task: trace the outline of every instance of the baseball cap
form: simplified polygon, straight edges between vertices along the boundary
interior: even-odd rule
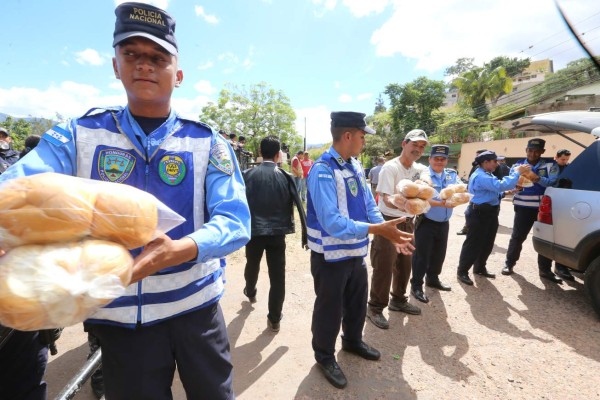
[[[414,129],[410,131],[405,135],[404,141],[424,141],[429,142],[428,139],[427,135],[424,130],[418,129]]]
[[[153,41],[158,44],[173,55],[178,55],[178,50],[175,35],[175,31],[176,21],[167,12],[163,10],[148,4],[132,2],[127,2],[118,6],[115,10],[116,19],[115,26],[113,45],[115,47],[124,40],[133,37],[144,37]]]
[[[7,129],[6,129],[2,127],[0,127],[0,135],[4,136],[9,137],[11,136]]]
[[[449,147],[445,145],[433,145],[431,148],[430,157],[441,157],[448,158],[449,154]]]
[[[537,138],[533,138],[535,139],[531,139],[528,141],[527,148],[545,149],[545,140]]]
[[[337,112],[333,112],[330,114],[331,120],[331,128],[339,127],[350,128],[357,128],[362,130],[366,133],[375,135],[376,131],[367,125],[365,120],[366,114],[356,112],[340,111]]]

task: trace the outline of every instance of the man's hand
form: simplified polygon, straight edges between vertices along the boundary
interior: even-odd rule
[[[405,245],[413,240],[414,235],[400,230],[397,228],[397,224],[401,223],[406,221],[406,217],[402,217],[387,221],[377,224],[373,224],[369,226],[369,233],[380,235],[391,241],[393,243],[397,245]]]
[[[147,244],[139,255],[134,259],[133,272],[131,283],[134,283],[165,268],[177,265],[191,260],[195,260],[198,256],[198,250],[195,242],[191,238],[187,237],[177,240],[173,240],[164,233],[159,236]]]
[[[411,242],[407,242],[409,243],[399,244],[395,244],[396,250],[399,254],[409,255],[413,255],[412,254],[415,249],[415,248]]]
[[[516,165],[515,169],[519,174],[523,175],[526,173],[531,171],[531,166],[527,164],[521,164],[517,166]]]

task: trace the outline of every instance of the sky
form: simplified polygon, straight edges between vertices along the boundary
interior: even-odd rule
[[[568,62],[585,56],[566,28],[552,0],[174,0],[145,1],[168,11],[177,20],[176,33],[184,79],[173,95],[173,108],[187,118],[198,118],[203,106],[218,99],[219,91],[229,84],[248,87],[263,82],[286,94],[297,116],[296,129],[311,144],[330,142],[329,124],[331,111],[355,111],[372,114],[378,97],[389,83],[406,84],[421,76],[444,80],[444,70],[461,57],[473,57],[479,65],[497,56],[529,57],[533,60],[553,59],[555,70],[563,68]],[[77,117],[93,107],[126,105],[125,91],[112,70],[114,17],[115,0],[55,0],[51,1],[5,0],[2,7],[2,33],[0,41],[0,112],[17,117]],[[558,0],[561,7],[594,54],[600,54],[600,0]]]

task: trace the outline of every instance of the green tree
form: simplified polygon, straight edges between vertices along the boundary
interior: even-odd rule
[[[214,126],[218,129],[222,129],[229,133],[245,136],[247,140],[246,148],[257,155],[259,148],[260,140],[265,137],[271,135],[278,137],[282,143],[286,143],[293,148],[301,147],[302,139],[295,130],[294,125],[296,116],[290,104],[289,98],[281,91],[270,87],[265,81],[248,87],[229,84],[222,90],[216,103],[210,103],[201,110],[200,119]]]
[[[593,62],[587,58],[582,58],[571,62],[564,68],[551,75],[547,76],[543,83],[532,87],[534,102],[542,101],[551,96],[558,94],[598,81],[600,78],[600,71],[598,71]],[[600,56],[596,58],[600,60]]]
[[[376,101],[374,112],[374,114],[380,113],[381,112],[385,112],[386,110],[385,104],[381,93],[380,93]]]
[[[498,67],[492,70],[485,67],[477,67],[462,74],[452,82],[458,88],[463,103],[472,109],[475,117],[481,120],[486,120],[489,114],[488,101],[495,105],[498,99],[503,95],[512,91],[512,79],[508,76],[504,67]]]
[[[512,78],[522,73],[525,69],[529,67],[530,63],[530,58],[520,59],[516,57],[512,58],[505,56],[498,56],[493,59],[484,65],[488,70],[493,70],[499,67],[504,67],[507,75]]]
[[[399,134],[404,134],[410,130],[417,128],[422,129],[430,133],[436,129],[435,121],[432,117],[433,112],[439,108],[443,104],[445,97],[444,89],[445,85],[443,81],[431,80],[425,77],[420,77],[415,80],[404,85],[394,84],[390,84],[386,86],[385,93],[389,96],[390,102],[391,124],[392,130]]]
[[[55,122],[47,119],[39,118],[25,119],[8,116],[0,125],[10,132],[13,143],[12,145],[15,150],[22,150],[24,147],[24,142],[27,137],[35,134],[40,136],[50,128],[55,125]]]

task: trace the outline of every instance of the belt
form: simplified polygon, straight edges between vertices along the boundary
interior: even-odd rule
[[[495,209],[499,207],[499,205],[492,205],[488,203],[477,204],[473,203],[469,203],[469,204],[473,210],[478,210]]]
[[[422,215],[422,219],[427,221],[430,222],[438,224],[443,224],[449,222],[447,221],[436,221],[426,217],[427,216]]]

